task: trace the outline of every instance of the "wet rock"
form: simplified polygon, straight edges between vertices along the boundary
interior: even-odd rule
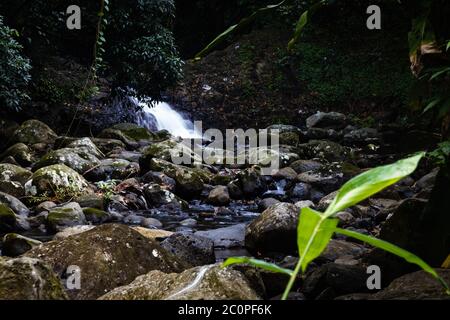
[[[121,180],[125,179],[130,178],[137,175],[140,171],[139,164],[135,163],[122,159],[102,159],[100,163],[87,172],[86,171],[85,177],[90,181],[98,181],[114,179]]]
[[[317,158],[325,160],[331,162],[344,161],[348,156],[348,152],[346,148],[335,142],[324,140],[312,140],[307,143],[299,145],[298,148],[298,153],[301,158]]]
[[[280,169],[276,172],[273,174],[273,178],[277,180],[281,180],[284,179],[289,180],[293,180],[297,177],[297,173],[293,168],[289,167],[285,167],[285,168]]]
[[[3,181],[14,181],[19,183],[23,185],[29,180],[32,174],[32,172],[28,170],[18,166],[12,164],[0,163],[0,180]]]
[[[323,192],[328,193],[332,192],[340,188],[343,183],[343,174],[338,172],[336,173],[321,172],[315,171],[309,171],[300,174],[297,176],[297,180],[304,183],[309,184],[313,187],[318,189]]]
[[[123,159],[128,161],[131,162],[139,163],[139,159],[141,158],[142,154],[141,152],[135,151],[119,150],[121,151],[114,151],[111,153],[107,154],[107,157],[113,159]]]
[[[230,200],[230,197],[227,186],[218,186],[213,189],[210,192],[207,199],[208,203],[218,206],[224,206],[229,204]]]
[[[16,216],[14,212],[7,206],[2,203],[0,203],[0,232],[8,232],[12,231],[16,229]]]
[[[92,190],[86,180],[82,176],[72,169],[63,164],[57,164],[46,167],[40,169],[35,172],[34,173],[31,178],[32,180],[30,185],[26,187],[27,194],[34,195],[46,195],[50,196],[55,195],[55,191],[65,194],[68,198],[86,193],[92,193]]]
[[[348,144],[354,144],[359,145],[363,144],[366,145],[370,143],[379,143],[381,135],[379,133],[377,129],[371,128],[359,128],[361,129],[356,129],[349,132],[344,135],[344,142]]]
[[[150,184],[143,187],[143,191],[148,204],[154,207],[159,207],[165,205],[171,205],[177,208],[187,208],[188,204],[183,200],[179,198],[171,192],[162,188],[159,184]]]
[[[14,233],[8,233],[3,237],[2,248],[2,254],[11,257],[15,257],[19,256],[28,251],[34,247],[39,246],[42,242]]]
[[[292,189],[289,190],[288,194],[290,198],[294,201],[306,200],[310,199],[311,187],[308,183],[299,182],[294,185]]]
[[[47,218],[47,223],[49,228],[54,231],[59,231],[67,227],[86,224],[86,218],[81,208],[78,203],[74,202],[70,202],[70,203],[50,209]]]
[[[361,257],[365,253],[369,250],[361,245],[355,243],[342,240],[336,240],[332,239],[326,248],[318,258],[317,257],[318,261],[329,262],[334,262],[338,259],[346,257],[357,258]]]
[[[304,172],[317,170],[321,169],[323,165],[320,162],[312,160],[297,160],[290,164],[290,167],[294,170],[299,174]]]
[[[57,204],[51,201],[45,201],[36,206],[35,210],[34,208],[35,213],[39,213],[43,212],[48,211],[53,208],[57,206]]]
[[[429,173],[419,179],[414,185],[414,189],[417,191],[426,189],[430,189],[429,190],[433,188],[437,175],[439,168],[436,168]]]
[[[352,224],[355,220],[355,218],[351,213],[346,211],[344,211],[336,213],[336,219],[337,217],[340,221],[340,224],[344,226]]]
[[[364,292],[368,290],[366,284],[367,276],[366,269],[361,266],[344,265],[335,263],[328,263],[313,270],[306,275],[302,288],[302,292],[309,298],[320,298],[332,299],[337,296],[350,293],[360,292]],[[327,294],[325,295],[325,290]]]
[[[337,129],[335,130],[343,129],[347,124],[347,119],[345,115],[341,113],[335,112],[330,112],[326,113],[320,111],[315,114],[311,116],[306,119],[306,126],[309,128],[316,128]]]
[[[187,218],[189,219],[185,219],[181,221],[180,220],[180,225],[184,227],[195,227],[197,224],[197,220],[196,220],[192,218]]]
[[[141,225],[142,227],[152,229],[158,229],[163,227],[163,225],[158,219],[152,218],[144,218],[143,220],[142,218]]]
[[[3,152],[0,156],[0,160],[1,159],[11,158],[19,164],[23,166],[30,166],[34,161],[35,160],[33,155],[31,151],[28,146],[23,143],[16,143]]]
[[[250,286],[248,281],[241,272],[228,268],[222,268],[218,265],[211,265],[190,269],[178,274],[165,274],[159,271],[153,271],[145,275],[139,277],[129,285],[117,288],[100,298],[103,300],[258,300],[260,298]]]
[[[92,225],[76,225],[76,226],[64,228],[63,230],[55,234],[54,239],[55,240],[61,240],[71,236],[75,235],[91,230],[96,227]]]
[[[450,300],[450,296],[446,294],[441,284],[437,280],[427,273],[423,271],[418,271],[416,272],[407,274],[394,280],[388,287],[370,296],[370,299],[383,300],[389,300],[393,299],[398,300],[442,300],[440,299]],[[450,283],[450,269],[437,269],[438,274],[448,283]]]
[[[141,181],[145,183],[155,183],[161,185],[163,188],[172,192],[175,190],[176,185],[176,181],[168,176],[161,172],[156,172],[150,171],[145,174],[145,175],[141,177]]]
[[[14,142],[19,143],[23,143],[29,145],[38,143],[53,144],[57,138],[57,134],[49,127],[44,123],[40,121],[36,120],[28,120],[21,124],[15,131],[12,138]]]
[[[245,245],[252,253],[263,252],[277,252],[288,253],[295,252],[296,248],[296,231],[298,222],[299,212],[298,208],[292,204],[288,203],[280,203],[272,206],[266,210],[246,227],[245,240]]]
[[[270,198],[265,198],[260,201],[259,200],[258,207],[259,211],[261,212],[267,209],[273,205],[279,203],[280,203],[280,201],[274,198],[272,198],[268,197]]]
[[[258,167],[252,167],[239,172],[238,177],[244,196],[255,196],[264,192],[267,190],[267,185],[264,179],[261,175],[261,173]]]
[[[81,174],[83,174],[93,168],[100,164],[100,160],[96,156],[91,154],[87,152],[82,148],[72,149],[74,148],[62,148],[64,149],[53,150],[48,153],[37,162],[33,165],[33,170],[35,170],[52,165],[59,164],[63,164]]]
[[[197,162],[201,163],[202,159],[197,155],[194,152],[189,145],[174,139],[170,139],[162,142],[155,143],[145,148],[139,162],[144,168],[148,168],[151,159],[156,158],[171,162],[175,162],[174,159],[182,159],[190,164]]]
[[[0,300],[66,300],[67,296],[58,278],[48,266],[38,259],[33,259],[24,257],[12,259],[6,259],[0,256]]]
[[[232,226],[210,230],[204,231],[198,231],[193,234],[211,239],[214,243],[214,248],[224,248],[243,247],[245,238],[245,224],[237,224]]]
[[[227,186],[230,196],[233,199],[240,199],[243,197],[243,193],[239,185],[239,184],[238,180],[232,180]]]
[[[192,267],[215,263],[214,244],[211,239],[188,233],[176,233],[161,242],[161,246],[188,264]]]
[[[157,243],[143,236],[138,232],[124,225],[112,224],[105,224],[88,231],[68,237],[62,240],[48,242],[26,253],[27,257],[37,257],[49,264],[60,278],[65,279],[67,267],[71,265],[78,265],[82,274],[81,290],[68,290],[68,295],[74,299],[94,299],[119,286],[129,284],[138,276],[153,270],[160,270],[167,273],[178,272],[184,270],[184,264],[170,254]]]
[[[310,140],[324,140],[339,141],[342,139],[343,135],[342,131],[337,131],[333,129],[315,128],[308,128],[305,134],[306,138]]]

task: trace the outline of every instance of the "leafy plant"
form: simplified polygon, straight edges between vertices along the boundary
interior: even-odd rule
[[[117,185],[118,180],[112,179],[113,180],[101,181],[97,182],[96,185],[101,191],[103,194],[105,200],[107,201],[111,200],[112,196],[116,194],[115,191],[115,189]]]
[[[0,98],[0,102],[10,109],[16,111],[20,111],[21,107],[21,103],[27,100],[28,96],[25,90],[27,85],[31,78],[29,72],[31,68],[30,61],[21,54],[22,47],[13,37],[14,35],[18,35],[17,31],[11,29],[3,24],[3,17],[0,15]]]
[[[306,207],[301,210],[297,232],[297,242],[299,254],[299,261],[293,271],[281,268],[273,264],[260,260],[248,258],[229,258],[222,265],[227,266],[239,263],[246,263],[274,272],[280,272],[291,276],[281,299],[286,299],[300,271],[304,272],[309,264],[322,253],[327,246],[335,232],[367,243],[403,258],[409,262],[417,265],[437,279],[442,285],[450,296],[450,288],[440,276],[427,264],[423,260],[411,253],[385,241],[352,231],[342,229],[337,227],[338,219],[334,217],[336,213],[356,204],[404,178],[415,170],[424,153],[420,153],[411,157],[400,160],[392,164],[378,167],[367,171],[353,178],[343,185],[324,213],[319,212]]]

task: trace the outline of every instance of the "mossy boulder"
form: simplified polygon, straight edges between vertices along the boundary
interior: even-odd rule
[[[34,247],[39,246],[43,242],[14,233],[8,233],[3,237],[2,246],[2,254],[11,257],[15,257],[19,256],[28,251]]]
[[[100,163],[90,170],[85,174],[86,178],[91,181],[99,181],[103,180],[116,179],[121,180],[129,178],[136,176],[139,172],[140,168],[138,163],[133,162],[123,159],[102,159]]]
[[[59,278],[54,273],[49,266],[37,259],[25,257],[10,259],[6,259],[0,256],[0,300],[66,300],[67,296]]]
[[[261,176],[261,171],[259,167],[252,167],[244,170],[240,172],[237,176],[242,190],[245,196],[255,196],[264,192],[267,190],[267,185],[262,175]]]
[[[53,231],[59,231],[67,227],[78,225],[82,225],[86,224],[86,219],[84,214],[81,208],[77,202],[71,202],[62,206],[51,208],[47,216],[47,223],[49,228]]]
[[[87,181],[77,172],[63,164],[57,164],[45,167],[44,167],[36,171],[31,177],[32,181],[30,185],[26,188],[27,193],[31,195],[46,195],[55,196],[57,193],[64,198],[68,198],[86,193],[91,193],[92,191]]]
[[[246,277],[240,272],[230,268],[223,268],[219,265],[210,265],[190,269],[178,274],[168,274],[158,271],[153,271],[139,277],[128,285],[117,288],[110,292],[100,298],[102,300],[259,300],[260,298],[256,292],[251,287]]]
[[[99,138],[117,139],[121,141],[128,147],[133,148],[137,148],[141,146],[150,144],[150,142],[154,141],[154,135],[148,130],[135,124],[129,123],[122,123],[114,126],[110,128],[104,130],[99,134]]]
[[[87,221],[97,224],[106,222],[111,220],[112,219],[111,215],[107,212],[96,208],[83,208],[83,213]]]
[[[49,126],[42,122],[37,120],[28,120],[21,124],[19,128],[17,128],[13,134],[13,141],[19,143],[23,143],[29,145],[40,143],[49,144],[53,144],[58,136]]]
[[[86,137],[80,139],[78,139],[71,142],[66,147],[81,150],[86,153],[90,154],[96,157],[100,158],[104,155],[103,154],[90,138]]]
[[[16,143],[3,152],[0,156],[1,161],[2,160],[6,158],[11,157],[19,164],[23,166],[30,166],[35,160],[33,155],[29,147],[23,143]]]
[[[87,231],[59,240],[48,242],[27,252],[26,257],[38,257],[50,265],[60,278],[64,278],[68,266],[76,265],[80,268],[82,276],[81,289],[68,291],[69,296],[74,299],[94,299],[119,286],[129,284],[138,276],[154,270],[159,270],[165,273],[180,272],[185,269],[185,264],[170,254],[156,242],[145,237],[131,228],[124,225],[114,224],[105,224]]]
[[[229,204],[230,200],[230,197],[227,186],[217,186],[211,190],[208,196],[207,200],[209,204],[220,206],[225,206]]]
[[[63,164],[81,174],[82,174],[99,165],[100,161],[96,156],[88,152],[88,149],[83,148],[79,147],[80,148],[64,148],[56,150],[52,150],[43,157],[36,163],[34,164],[33,169],[35,170],[52,165],[57,164]]]
[[[348,149],[335,142],[330,141],[326,140],[312,140],[307,143],[299,145],[297,151],[301,158],[307,159],[312,158],[317,158],[332,162],[345,160],[348,157],[349,153]]]
[[[140,163],[143,168],[148,168],[150,160],[154,158],[158,158],[167,161],[173,162],[174,159],[182,158],[186,160],[187,164],[192,164],[195,162],[202,163],[201,157],[195,154],[189,145],[177,140],[173,139],[169,139],[161,142],[154,143],[145,148],[142,156],[140,159]]]
[[[151,206],[158,207],[165,205],[170,205],[179,208],[187,209],[189,207],[188,203],[181,199],[171,192],[163,188],[157,184],[149,184],[144,187],[143,191],[148,204]]]
[[[150,160],[150,169],[156,171],[160,171],[176,181],[176,193],[182,197],[192,198],[191,197],[199,196],[201,192],[205,183],[209,183],[211,176],[211,174],[205,170],[197,168],[192,168],[174,164],[164,160],[154,158]]]
[[[16,216],[14,212],[9,207],[2,203],[0,203],[0,232],[7,232],[11,231],[15,229],[16,221]]]

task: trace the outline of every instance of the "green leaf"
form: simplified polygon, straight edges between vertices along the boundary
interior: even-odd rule
[[[367,171],[355,177],[343,185],[334,199],[325,212],[325,216],[328,217],[346,208],[354,205],[402,179],[412,173],[416,168],[421,158],[426,154],[422,152],[414,156],[400,160],[392,164],[378,167]]]
[[[410,263],[417,265],[437,279],[442,285],[446,289],[446,293],[450,295],[450,289],[447,283],[440,277],[436,271],[419,257],[399,247],[383,240],[382,240],[356,232],[339,228],[336,228],[335,232],[367,243],[373,246],[384,250],[395,255],[400,257],[404,259]]]
[[[247,257],[231,257],[226,260],[226,261],[222,263],[222,267],[225,267],[236,264],[249,264],[268,271],[279,273],[282,273],[291,276],[293,271],[288,269],[283,268],[271,263],[265,262],[265,261]]]
[[[269,5],[265,7],[259,9],[254,12],[249,16],[244,18],[237,24],[230,26],[229,28],[219,35],[203,49],[195,55],[195,59],[200,59],[207,54],[218,45],[224,41],[226,37],[248,25],[250,23],[257,17],[262,14],[266,12],[277,8],[283,5],[287,0],[284,0],[279,3],[274,5]]]
[[[297,22],[294,33],[293,38],[289,41],[288,46],[288,50],[292,50],[293,47],[300,37],[302,32],[304,28],[311,18],[315,11],[327,3],[327,1],[323,0],[321,0],[311,6],[308,10],[304,11]]]
[[[446,67],[448,68],[444,68],[435,73],[430,77],[430,81],[431,81],[438,77],[442,75],[450,72],[450,67]]]
[[[423,114],[427,112],[433,108],[437,105],[442,101],[442,99],[438,97],[439,98],[436,98],[429,102],[425,108],[424,109],[422,113]]]
[[[305,206],[301,211],[298,228],[297,229],[297,240],[299,252],[301,259],[301,267],[303,272],[305,271],[309,263],[319,256],[327,246],[331,238],[338,223],[338,219],[332,218],[327,218],[320,213]]]

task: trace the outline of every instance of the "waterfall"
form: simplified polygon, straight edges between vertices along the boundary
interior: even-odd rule
[[[184,118],[181,114],[176,111],[166,102],[158,102],[151,105],[151,104],[144,102],[139,102],[139,104],[142,108],[138,117],[138,124],[151,130],[168,130],[172,135],[184,138],[200,138],[202,134],[195,130],[193,123],[189,120]]]

